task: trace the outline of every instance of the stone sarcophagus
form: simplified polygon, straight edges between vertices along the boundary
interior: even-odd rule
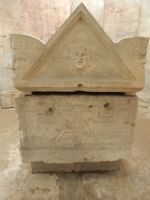
[[[132,141],[132,134],[135,123],[136,113],[138,101],[135,92],[140,91],[144,85],[144,66],[148,42],[148,39],[139,37],[124,39],[114,44],[107,35],[83,5],[81,4],[46,44],[32,37],[18,34],[11,35],[11,40],[13,56],[13,64],[15,71],[14,84],[16,88],[22,92],[16,97],[15,101],[16,111],[18,115],[20,142],[20,148],[23,161],[32,163],[33,171],[65,171],[94,170],[115,168],[117,161],[121,159],[128,159],[131,153]],[[114,162],[112,166],[110,162]]]

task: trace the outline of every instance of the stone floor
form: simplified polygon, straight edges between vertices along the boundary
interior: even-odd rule
[[[123,160],[119,171],[115,171],[99,173],[95,172],[91,173],[62,173],[32,174],[30,164],[22,164],[19,152],[19,142],[18,138],[16,117],[13,109],[4,110],[0,110],[0,182],[0,200],[150,200],[150,104],[140,102],[138,110],[136,125],[134,133],[134,138],[132,156],[128,161]]]

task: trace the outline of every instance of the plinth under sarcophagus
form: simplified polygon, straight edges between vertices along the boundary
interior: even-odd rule
[[[135,93],[143,89],[144,83],[144,66],[148,42],[148,38],[137,37],[124,39],[114,44],[87,10],[82,3],[46,44],[32,37],[19,34],[11,35],[11,40],[13,56],[13,64],[16,69],[16,74],[14,78],[14,87],[23,92],[15,97],[15,106],[18,117],[20,141],[20,149],[23,162],[32,162],[33,172],[60,171],[81,171],[98,170],[117,169],[119,159],[128,159],[131,154],[133,129],[135,125],[135,122],[138,100]]]

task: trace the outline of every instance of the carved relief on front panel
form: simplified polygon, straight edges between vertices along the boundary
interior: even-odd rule
[[[105,78],[109,77],[114,78],[118,78],[122,77],[122,76],[118,70],[114,67],[114,65],[110,59],[101,48],[101,47],[97,45],[96,41],[94,40],[94,36],[90,35],[88,31],[85,29],[79,29],[79,30],[75,32],[73,38],[68,42],[67,43],[67,47],[62,50],[66,55],[67,60],[66,61],[67,66],[75,73],[79,75],[80,75],[84,74],[87,70],[89,67],[89,70],[95,68],[96,71],[100,79],[101,78]]]
[[[76,147],[76,145],[87,149],[90,145],[94,145],[100,148],[101,147],[109,148],[109,145],[113,144],[116,148],[122,145],[129,145],[129,136],[132,130],[131,124],[134,118],[134,101],[130,100],[130,98],[111,98],[97,98],[94,102],[91,98],[90,102],[87,98],[87,102],[88,103],[84,104],[85,100],[84,97],[82,103],[79,103],[79,98],[74,98],[73,100],[70,96],[69,101],[59,99],[58,102],[54,102],[54,98],[39,98],[38,102],[35,98],[27,98],[23,105],[21,109],[22,127],[24,134],[24,138],[27,142],[26,146],[31,147],[40,147],[40,146],[45,148],[50,146],[59,147],[63,146],[71,148]],[[70,105],[70,102],[74,102],[75,105]]]
[[[80,44],[77,44],[73,46],[72,45],[69,49],[68,47],[68,52],[67,59],[68,59],[70,64],[69,65],[70,69],[74,72],[78,74],[81,74],[92,65],[92,57],[91,50],[85,46]]]
[[[54,58],[56,61],[55,57],[58,57],[56,56],[61,55],[62,58],[65,62],[65,64],[72,73],[79,75],[83,75],[87,70],[88,69],[93,67],[93,52],[92,46],[94,43],[93,39],[89,36],[87,31],[85,29],[81,29],[69,36],[69,37],[66,42],[68,42],[64,45],[62,45],[58,51],[58,53]]]
[[[87,125],[82,118],[78,113],[75,113],[75,115],[71,117],[69,123],[64,124],[60,132],[59,132],[54,140],[55,143],[60,144],[64,144],[68,145],[69,144],[73,146],[76,144],[80,145],[85,144],[92,144],[97,143],[97,141],[92,132],[88,127]]]
[[[85,120],[85,111],[88,112],[86,106],[60,106],[59,108],[63,118],[63,123],[60,125],[62,126],[58,133],[57,134],[54,140],[54,143],[59,144],[73,145],[73,146],[77,144],[79,145],[86,144],[90,144],[97,143],[97,140],[91,130],[88,123],[86,118]],[[92,112],[91,114],[90,112],[90,118],[91,116]],[[86,117],[88,116],[89,118],[89,115],[86,116]]]
[[[80,76],[90,77],[94,76],[96,80],[100,81],[100,79],[107,79],[105,78],[112,79],[125,79],[123,74],[117,69],[116,65],[112,59],[106,54],[106,50],[103,49],[97,42],[94,38],[96,38],[85,29],[87,28],[81,28],[80,26],[80,29],[78,29],[68,36],[67,40],[63,40],[65,41],[58,47],[55,50],[50,57],[49,60],[45,66],[43,66],[43,69],[39,70],[39,71],[36,76],[39,77],[44,77],[44,81],[46,77],[49,81],[49,78],[53,79],[53,77],[57,78],[61,78],[62,81],[64,77],[66,82],[66,77],[70,78],[71,74],[74,74]],[[72,76],[73,77],[75,81],[77,77]],[[45,71],[44,67],[46,67]],[[63,76],[61,75],[64,74]]]
[[[24,114],[23,112],[24,118],[24,123],[25,125],[23,129],[27,143],[26,142],[27,147],[28,145],[33,147],[36,146],[48,146],[55,136],[55,132],[57,132],[57,127],[59,127],[61,122],[61,119],[58,113],[54,108],[52,110],[52,106],[47,105],[45,106],[32,106],[24,107]]]

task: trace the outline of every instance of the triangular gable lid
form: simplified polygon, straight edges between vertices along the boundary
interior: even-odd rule
[[[19,82],[15,84],[17,89],[28,91],[75,91],[79,90],[84,91],[110,91],[120,91],[120,87],[124,88],[123,84],[126,85],[126,88],[130,88],[131,83],[135,82],[135,78],[133,74],[124,63],[122,59],[119,57],[114,48],[114,44],[111,40],[92,16],[82,3],[79,6],[65,22],[60,28],[47,43],[46,46],[45,44],[46,49],[42,56],[37,59],[36,63],[29,68],[29,67],[26,68],[30,69],[24,73],[21,78]],[[28,66],[31,65],[29,61]]]

